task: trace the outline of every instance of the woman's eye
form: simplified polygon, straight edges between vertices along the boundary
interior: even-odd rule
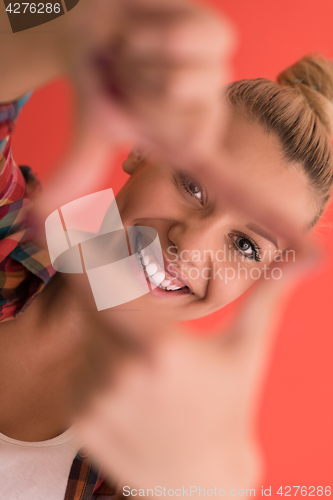
[[[183,188],[189,195],[195,197],[203,206],[204,202],[204,195],[203,190],[199,184],[199,183],[192,179],[186,179],[182,177],[181,180],[181,184]]]
[[[246,258],[257,261],[261,261],[261,256],[259,247],[253,240],[246,236],[229,233],[229,237],[233,240],[233,245],[238,252]]]

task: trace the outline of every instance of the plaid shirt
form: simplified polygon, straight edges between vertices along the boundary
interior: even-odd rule
[[[33,205],[32,199],[41,189],[40,184],[29,167],[18,167],[13,160],[11,150],[11,137],[17,117],[23,105],[30,98],[29,94],[13,103],[0,105],[0,321],[6,321],[16,317],[27,308],[34,298],[46,285],[55,274],[47,249],[37,247],[33,241],[34,233],[28,223],[27,216]],[[79,452],[72,464],[64,500],[118,500],[123,496],[116,486],[108,484],[93,467],[90,459],[84,457]]]
[[[20,110],[29,97],[28,95],[13,103],[0,105],[0,321],[10,320],[26,309],[33,299],[51,279],[55,272],[51,265],[48,251],[37,247],[33,242],[34,232],[27,222],[27,216],[32,207],[32,199],[40,190],[40,185],[37,179],[33,174],[29,167],[18,167],[13,160],[11,152],[11,134],[14,128],[15,122]]]
[[[92,464],[92,460],[88,458],[84,458],[79,452],[73,462],[70,473],[64,500],[119,500],[124,498],[120,487],[114,484],[111,484],[105,481],[101,475],[97,473]]]

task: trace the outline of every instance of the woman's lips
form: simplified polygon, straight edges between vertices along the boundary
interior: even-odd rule
[[[168,291],[163,289],[158,286],[154,287],[156,288],[151,288],[151,289],[150,293],[154,296],[160,298],[164,298],[162,299],[168,298],[168,299],[186,295],[191,295],[191,294],[190,290],[186,287],[176,290]],[[147,279],[147,280],[149,284],[149,280]]]
[[[193,294],[193,293],[189,285],[189,281],[187,279],[163,254],[164,267],[165,275],[165,281],[169,278],[175,286],[184,287],[177,290],[173,290],[169,291],[163,289],[158,286],[156,288],[152,288],[151,291],[152,295],[161,298],[174,298],[179,296]],[[147,279],[148,283],[149,283],[148,277]]]
[[[189,289],[191,293],[195,293],[192,291],[192,287],[189,281],[179,268],[178,268],[173,264],[169,261],[163,253],[164,266],[167,273],[171,275],[174,279],[175,278]]]
[[[189,280],[167,259],[163,253],[159,253],[160,257],[157,260],[153,245],[147,245],[146,247],[147,240],[140,230],[136,237],[135,246],[135,252],[142,268],[143,268],[146,279],[150,287],[151,293],[156,296],[166,298],[175,297],[180,295],[191,294],[191,290]]]

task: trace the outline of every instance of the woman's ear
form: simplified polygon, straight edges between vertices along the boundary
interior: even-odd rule
[[[132,175],[132,174],[137,166],[142,160],[143,158],[143,154],[141,150],[136,146],[134,146],[126,159],[123,163],[123,169],[127,174]]]

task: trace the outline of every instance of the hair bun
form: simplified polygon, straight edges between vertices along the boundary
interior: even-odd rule
[[[333,62],[319,55],[309,55],[304,57],[278,75],[277,81],[282,85],[289,85],[297,88],[305,97],[308,103],[323,125],[332,139],[333,135]]]

